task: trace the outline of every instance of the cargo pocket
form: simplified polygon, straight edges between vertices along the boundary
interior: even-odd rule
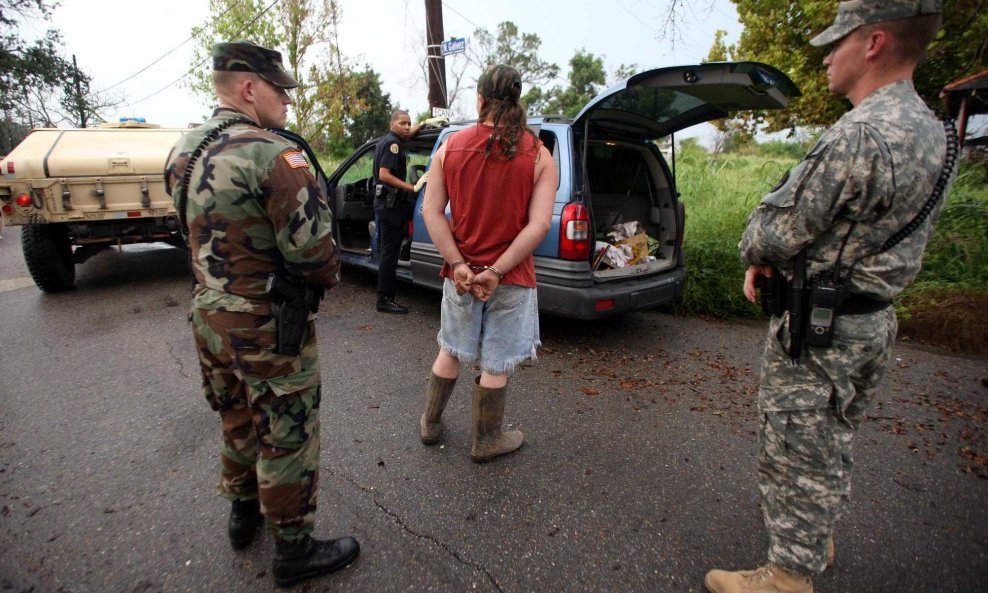
[[[774,420],[785,422],[783,430],[787,464],[794,469],[810,470],[817,472],[825,470],[833,464],[835,448],[832,425],[828,417],[830,414],[828,410],[801,410],[778,415]]]
[[[264,380],[264,388],[275,396],[262,401],[259,406],[263,411],[263,419],[258,428],[259,437],[266,443],[281,450],[297,450],[302,448],[314,438],[318,441],[319,415],[318,411],[321,395],[319,384],[318,369],[308,369],[304,371],[291,375]]]
[[[824,409],[829,406],[833,390],[831,381],[817,366],[805,350],[800,365],[793,364],[788,353],[789,341],[788,327],[789,315],[782,318],[771,318],[769,328],[770,332],[762,362],[758,406],[761,413]]]
[[[285,387],[279,379],[290,377],[302,372],[302,360],[300,356],[290,356],[275,353],[276,337],[273,320],[257,328],[234,328],[226,331],[233,353],[233,363],[235,371],[247,385],[249,399],[252,403],[270,388],[276,397],[285,394]]]

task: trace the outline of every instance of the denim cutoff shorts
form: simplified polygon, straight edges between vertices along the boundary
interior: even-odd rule
[[[539,333],[537,293],[536,289],[513,285],[502,285],[497,287],[487,302],[481,301],[468,292],[458,296],[453,280],[445,279],[441,311],[441,327],[437,337],[440,347],[461,361],[473,362],[479,358],[482,370],[495,375],[510,373],[520,363],[528,359],[535,360],[537,348],[541,345]]]

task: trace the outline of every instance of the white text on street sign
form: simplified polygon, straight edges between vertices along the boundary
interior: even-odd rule
[[[441,42],[441,54],[445,56],[451,54],[464,52],[466,48],[466,38],[452,38]]]

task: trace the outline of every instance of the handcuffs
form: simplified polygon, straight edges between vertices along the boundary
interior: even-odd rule
[[[483,271],[488,270],[493,272],[499,277],[499,282],[503,280],[504,274],[497,268],[493,266],[478,265],[469,263],[464,260],[458,260],[449,264],[451,270],[455,270],[456,266],[463,264],[467,265],[471,270],[478,271]]]

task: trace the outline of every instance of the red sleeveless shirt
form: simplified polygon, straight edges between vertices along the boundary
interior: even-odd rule
[[[494,129],[490,125],[478,124],[455,133],[446,141],[443,165],[444,180],[449,198],[451,214],[450,226],[457,245],[466,262],[475,265],[493,265],[528,222],[528,210],[534,187],[535,161],[542,143],[526,131],[518,139],[516,156],[510,161],[494,155],[486,156],[486,145]],[[506,274],[500,283],[535,288],[534,256],[530,255]],[[445,262],[440,276],[451,279],[453,273]]]

